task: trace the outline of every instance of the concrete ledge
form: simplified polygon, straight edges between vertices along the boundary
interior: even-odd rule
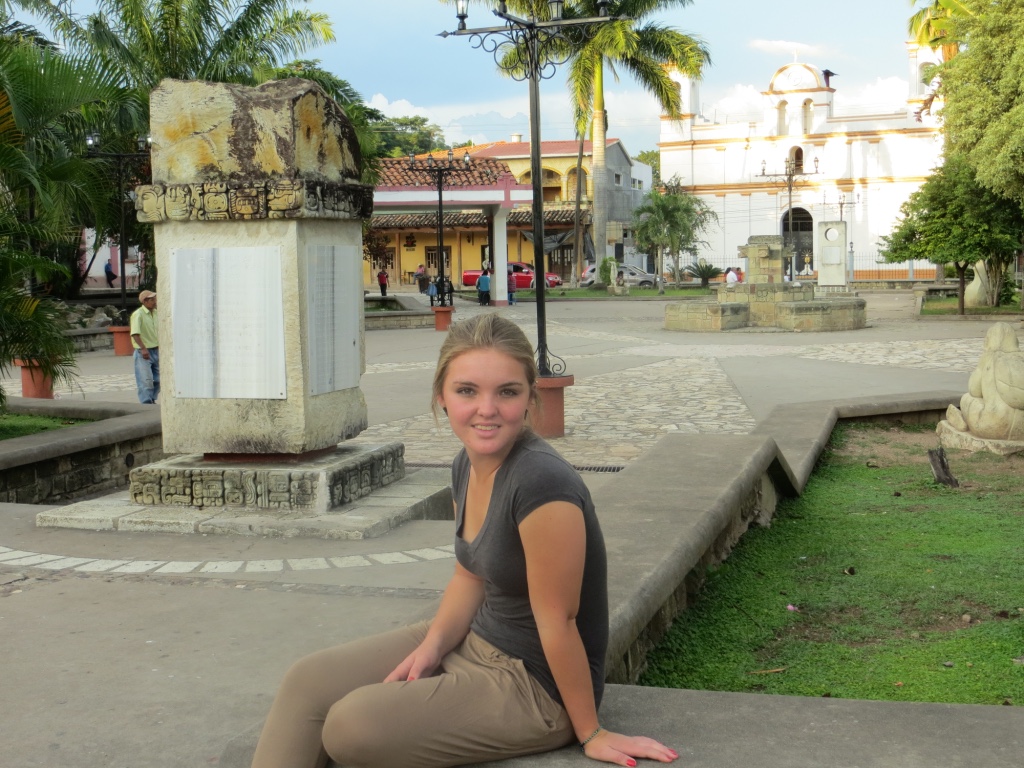
[[[12,412],[57,417],[98,419],[92,422],[23,437],[0,441],[0,501],[24,503],[59,502],[126,485],[129,469],[163,458],[159,409],[149,406],[78,401],[72,402],[9,398]]]
[[[161,430],[159,409],[151,406],[141,406],[83,402],[70,406],[54,401],[37,401],[26,407],[21,398],[10,398],[10,411],[17,413],[100,420],[91,423],[71,426],[57,431],[36,434],[0,442],[0,470],[18,467],[108,445],[115,442],[159,435]]]
[[[681,756],[676,764],[685,768],[736,768],[743,765],[764,768],[896,768],[921,768],[983,766],[987,768],[1017,768],[1024,745],[1024,712],[1018,707],[885,702],[644,688],[609,685],[601,711],[601,723],[619,732],[648,735],[676,749]],[[483,764],[505,768],[570,768],[596,765],[574,745],[556,752]]]
[[[941,415],[962,393],[941,391],[902,396],[802,403],[776,407],[751,435],[668,435],[593,494],[608,550],[610,621],[607,678],[610,683],[635,683],[645,667],[647,653],[659,641],[676,616],[696,599],[708,567],[722,561],[751,524],[768,524],[779,497],[801,493],[838,419],[880,419],[913,423]],[[817,768],[822,765],[870,768],[956,766],[1016,767],[1024,740],[1024,713],[1018,708],[895,703],[688,691],[609,685],[601,721],[616,730],[653,736],[678,749],[686,765],[722,768],[751,765],[773,768]],[[513,767],[552,768],[592,764],[576,747],[492,764]],[[231,741],[221,758],[223,768],[248,768],[260,729],[256,725]]]

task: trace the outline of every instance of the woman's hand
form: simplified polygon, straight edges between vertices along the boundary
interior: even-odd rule
[[[679,757],[678,753],[655,740],[645,737],[632,737],[603,730],[585,745],[584,752],[590,759],[612,763],[632,768],[637,764],[635,758],[642,758],[666,763],[674,761]]]
[[[431,676],[440,664],[441,658],[439,654],[421,644],[398,665],[385,679],[384,683],[400,681],[412,681]]]

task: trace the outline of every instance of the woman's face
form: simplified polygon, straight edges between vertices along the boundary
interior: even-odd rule
[[[445,409],[453,431],[465,446],[471,458],[489,456],[504,460],[523,429],[530,398],[530,390],[523,365],[506,353],[493,349],[479,349],[463,353],[451,361],[443,385],[439,404]]]

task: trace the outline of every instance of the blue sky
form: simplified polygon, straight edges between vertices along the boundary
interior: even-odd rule
[[[656,20],[705,39],[714,59],[701,87],[701,102],[708,117],[746,114],[777,68],[795,59],[840,73],[835,79],[837,112],[899,107],[907,92],[906,23],[912,9],[906,0],[864,0],[853,7],[819,0],[775,0],[771,3],[748,0],[697,0],[688,8],[665,13]],[[490,54],[472,48],[467,38],[438,38],[437,33],[456,28],[453,5],[437,0],[311,0],[307,6],[330,15],[338,42],[307,54],[353,85],[368,102],[390,115],[422,115],[443,128],[447,142],[507,140],[512,132],[528,134],[528,86],[498,75]],[[657,147],[660,117],[656,103],[625,75],[621,81],[606,80],[610,136],[620,137],[631,154]],[[563,70],[541,85],[544,140],[573,138]],[[469,26],[492,26],[495,20],[488,9],[491,3],[472,4]],[[75,0],[75,11],[87,12],[96,5],[90,0]]]
[[[907,93],[906,25],[911,9],[907,0],[865,0],[853,7],[815,0],[776,0],[770,4],[751,0],[697,0],[688,8],[665,13],[656,20],[702,38],[710,45],[713,62],[701,86],[701,101],[708,116],[749,112],[750,99],[766,89],[774,71],[795,58],[840,73],[835,79],[837,110],[899,105]],[[352,0],[314,0],[310,5],[331,15],[339,42],[317,53],[325,66],[351,82],[369,102],[388,114],[421,114],[445,129],[447,141],[508,139],[510,132],[528,133],[528,86],[500,77],[489,54],[472,48],[467,38],[439,38],[437,32],[455,29],[454,8],[437,0],[377,0],[371,3]],[[609,136],[621,137],[630,153],[656,148],[660,117],[656,103],[625,75],[618,83],[608,78],[606,85],[609,114]],[[543,139],[572,139],[564,71],[542,84]],[[495,20],[485,3],[471,6],[469,26],[491,26]]]

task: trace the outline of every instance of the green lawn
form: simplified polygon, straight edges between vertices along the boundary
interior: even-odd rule
[[[50,430],[60,429],[64,427],[86,422],[80,419],[74,420],[41,416],[5,413],[0,415],[0,440],[24,436]]]
[[[903,701],[1024,705],[1024,458],[952,452],[949,464],[963,486],[956,490],[934,483],[924,451],[938,442],[931,432],[905,433],[860,426],[838,428],[803,497],[783,502],[770,528],[751,529],[724,564],[712,572],[696,604],[682,615],[650,658],[650,667],[641,682],[646,685],[712,690]]]
[[[923,303],[921,315],[954,315],[958,313],[958,301],[956,297],[930,297]],[[965,314],[972,315],[1008,314],[1024,314],[1019,302],[998,307],[971,307],[965,308]]]

